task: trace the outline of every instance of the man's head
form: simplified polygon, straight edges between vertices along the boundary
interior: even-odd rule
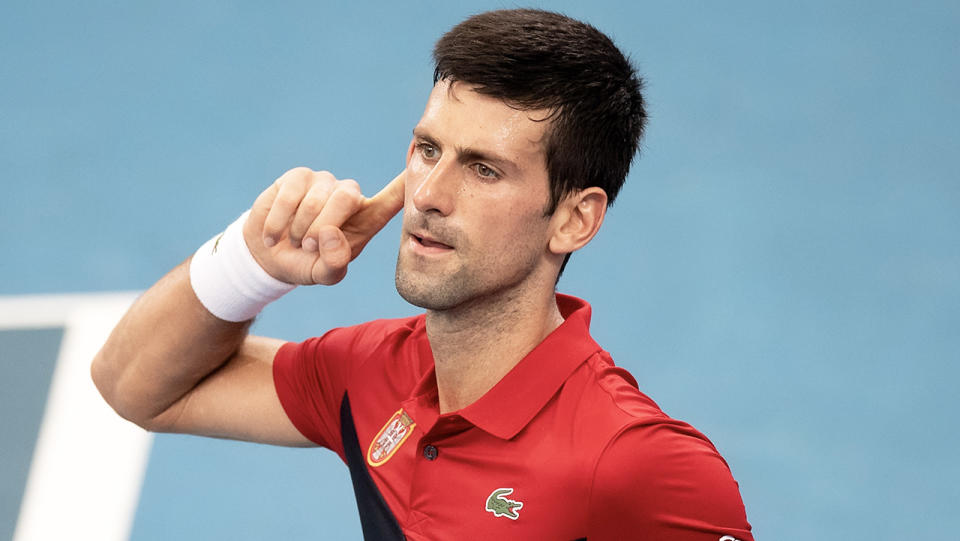
[[[637,147],[644,120],[639,80],[626,60],[605,36],[588,25],[555,14],[529,10],[491,12],[472,17],[446,34],[436,45],[435,85],[408,151],[403,236],[397,266],[397,289],[410,303],[433,310],[447,310],[495,297],[505,301],[549,296],[568,255],[590,241],[602,222],[605,210],[620,188]]]
[[[612,204],[624,181],[642,135],[646,118],[641,90],[643,84],[629,62],[606,35],[589,25],[558,14],[539,10],[520,9],[487,12],[469,18],[452,29],[437,42],[434,51],[435,66],[434,83],[442,80],[469,83],[475,91],[501,99],[523,110],[545,109],[550,111],[550,125],[544,147],[551,186],[551,198],[546,213],[551,214],[561,199],[571,192],[593,186],[603,188]]]

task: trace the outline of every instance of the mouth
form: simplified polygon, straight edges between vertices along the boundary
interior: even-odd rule
[[[454,250],[455,249],[451,246],[425,235],[421,234],[410,233],[410,241],[416,251],[425,254],[433,254],[446,253]]]
[[[452,247],[448,245],[441,242],[435,241],[421,236],[413,235],[414,239],[422,245],[429,248],[452,249]]]

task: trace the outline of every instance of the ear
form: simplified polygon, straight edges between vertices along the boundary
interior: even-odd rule
[[[607,195],[603,189],[598,187],[590,187],[583,190],[571,193],[560,202],[551,219],[553,229],[548,246],[551,253],[560,255],[570,253],[583,247],[595,236],[603,221],[607,206]]]

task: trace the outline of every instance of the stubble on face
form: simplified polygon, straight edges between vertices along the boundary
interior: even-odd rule
[[[434,311],[448,311],[474,304],[506,309],[505,299],[521,295],[531,280],[552,290],[553,280],[538,276],[546,252],[549,217],[544,213],[550,198],[543,143],[545,111],[521,111],[498,99],[476,93],[468,86],[441,82],[435,86],[414,136],[407,162],[408,178],[401,242],[395,277],[397,291],[411,304]],[[476,163],[489,162],[487,170],[499,169],[496,179],[480,178]],[[437,250],[435,243],[448,246],[449,250]],[[431,149],[426,153],[419,152],[423,145]]]
[[[446,256],[448,260],[443,262],[431,261],[401,248],[398,255],[395,277],[396,290],[406,301],[416,306],[433,311],[446,311],[486,301],[507,295],[533,273],[538,264],[542,247],[536,230],[518,230],[513,246],[504,246],[502,251],[476,258],[467,235],[445,223],[442,218],[434,218],[414,210],[404,213],[404,231],[417,230],[428,232],[430,236],[454,247],[454,252]]]

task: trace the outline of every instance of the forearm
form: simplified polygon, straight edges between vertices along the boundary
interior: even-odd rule
[[[216,318],[200,303],[190,284],[189,261],[175,268],[151,288],[133,305],[114,330],[92,364],[92,374],[95,384],[108,403],[122,416],[150,430],[162,430],[177,417],[172,407],[202,380],[221,366],[236,352],[246,335],[250,322],[229,322]]]
[[[93,381],[109,404],[122,416],[150,430],[183,432],[294,445],[307,443],[285,415],[273,385],[272,362],[283,341],[246,336],[250,321],[265,305],[292,289],[294,285],[335,284],[344,277],[347,265],[403,206],[404,178],[403,172],[372,198],[364,198],[353,180],[338,180],[328,173],[299,168],[288,171],[260,195],[249,212],[199,249],[192,260],[178,266],[143,295],[124,316],[92,363]]]

